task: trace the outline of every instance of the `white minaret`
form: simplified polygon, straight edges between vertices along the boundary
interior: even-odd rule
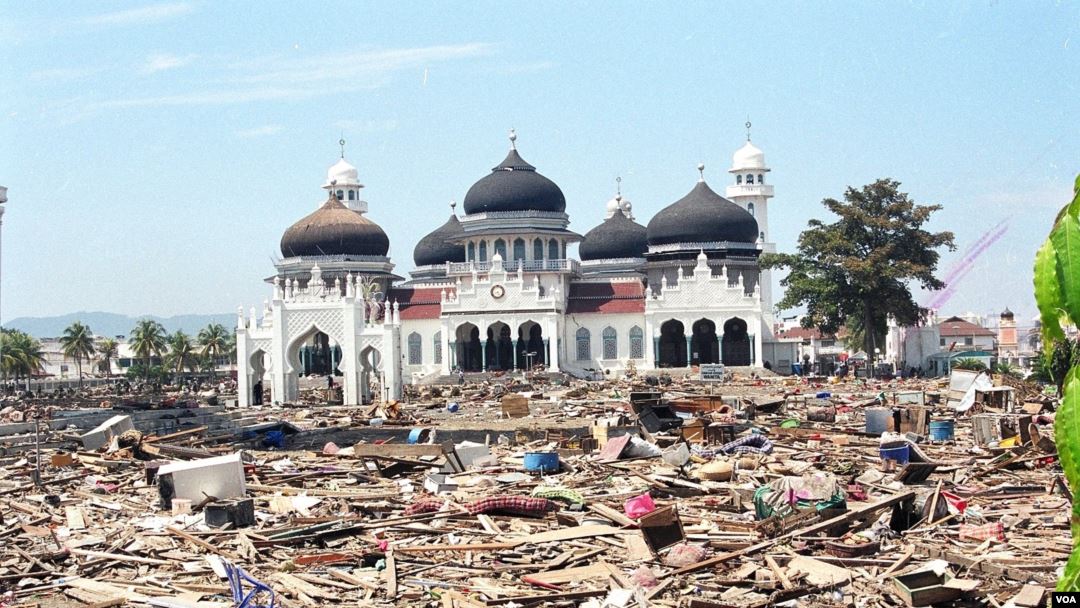
[[[768,225],[768,202],[774,195],[773,186],[766,183],[765,177],[771,170],[765,165],[764,152],[750,142],[750,131],[751,123],[746,121],[747,139],[746,144],[734,153],[732,165],[728,172],[734,175],[734,183],[726,188],[726,197],[753,214],[758,224],[760,249],[766,253],[774,253],[776,249]],[[774,314],[773,307],[771,271],[766,270],[761,272],[760,289],[764,314],[771,318]]]
[[[340,160],[328,169],[326,182],[321,188],[330,191],[335,191],[338,199],[350,209],[361,214],[367,213],[367,202],[361,199],[361,189],[365,187],[358,180],[358,170],[344,159],[344,153],[345,139],[340,139],[339,144],[341,148]]]

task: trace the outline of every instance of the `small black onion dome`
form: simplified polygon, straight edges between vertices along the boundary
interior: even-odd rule
[[[616,209],[612,216],[586,233],[579,245],[579,256],[582,261],[593,260],[643,257],[647,249],[647,229],[627,217],[621,209]]]
[[[416,266],[440,265],[449,262],[466,262],[466,257],[464,245],[451,243],[465,234],[456,214],[452,214],[446,223],[421,239],[414,249],[414,262]]]
[[[533,210],[551,212],[564,212],[566,204],[562,191],[555,183],[537,172],[535,168],[523,160],[515,149],[511,149],[505,160],[499,165],[492,169],[492,173],[480,179],[468,191],[464,200],[464,210],[466,214],[490,212]]]
[[[331,191],[329,198],[319,209],[298,221],[284,232],[280,244],[283,257],[330,255],[353,255],[386,256],[389,249],[389,239],[383,230],[376,224],[362,215],[345,207]]]
[[[1000,314],[1000,318],[1010,320],[1014,319],[1014,314],[1007,306],[1006,309]]]
[[[687,195],[662,210],[652,218],[647,227],[648,245],[726,241],[745,243],[755,243],[758,238],[758,226],[755,217],[738,205],[718,195],[703,181],[699,181]]]

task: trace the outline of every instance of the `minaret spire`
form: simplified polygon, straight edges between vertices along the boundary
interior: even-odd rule
[[[747,142],[751,141],[751,128],[752,124],[748,116],[745,124],[747,135]]]
[[[344,149],[346,142],[344,138],[342,137],[338,142],[341,150],[340,153],[340,158],[344,159]]]
[[[509,137],[511,150],[516,150],[516,141],[517,137],[515,129],[511,128],[509,133]]]

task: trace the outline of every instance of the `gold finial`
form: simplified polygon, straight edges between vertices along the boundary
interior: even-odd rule
[[[517,137],[515,129],[511,127],[509,134],[509,139],[511,143],[511,149],[516,151],[516,141]]]
[[[449,204],[450,207],[453,215],[456,215],[456,200],[451,200]]]
[[[699,181],[705,182],[704,181],[704,171],[705,167],[704,163],[700,163],[697,165],[697,169],[699,172],[699,177],[700,175]]]
[[[344,149],[346,142],[343,137],[338,142],[341,149],[340,156],[343,160],[344,156]]]

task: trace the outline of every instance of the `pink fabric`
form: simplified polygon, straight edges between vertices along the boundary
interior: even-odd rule
[[[646,493],[639,496],[631,498],[625,501],[624,506],[624,511],[627,517],[632,519],[636,519],[655,510],[656,506],[649,493]]]

